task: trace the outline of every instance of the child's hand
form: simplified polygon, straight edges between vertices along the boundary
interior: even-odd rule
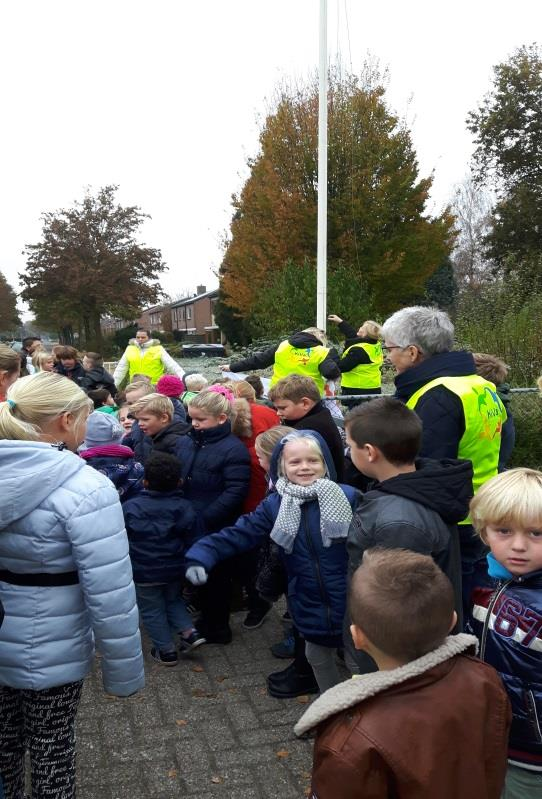
[[[223,371],[231,371],[230,368],[230,364],[223,364],[218,367]]]
[[[205,569],[201,566],[190,566],[186,572],[186,577],[189,582],[196,586],[202,585],[206,583],[208,578],[208,575]]]

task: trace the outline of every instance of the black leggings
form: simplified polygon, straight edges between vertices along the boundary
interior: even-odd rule
[[[24,757],[27,748],[30,754],[32,788],[31,799],[72,799],[75,795],[75,718],[81,694],[83,682],[78,681],[48,689],[33,691],[0,686],[0,775],[4,783],[5,799],[24,799]]]

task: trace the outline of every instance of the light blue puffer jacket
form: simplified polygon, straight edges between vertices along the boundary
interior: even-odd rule
[[[127,696],[144,686],[144,673],[136,601],[123,516],[116,489],[110,481],[71,452],[61,451],[45,443],[1,440],[0,445],[0,569],[25,574],[79,571],[79,584],[49,587],[27,587],[0,581],[0,597],[5,609],[5,619],[0,631],[0,684],[22,689],[40,690],[82,679],[90,669],[94,654],[94,638],[102,657],[104,689],[112,695]]]

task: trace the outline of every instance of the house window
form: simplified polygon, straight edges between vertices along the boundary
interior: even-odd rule
[[[191,306],[186,308],[186,316],[187,320],[191,320],[192,316],[192,308]]]

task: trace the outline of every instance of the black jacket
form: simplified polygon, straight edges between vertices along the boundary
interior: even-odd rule
[[[190,423],[174,420],[173,422],[156,434],[152,436],[143,435],[140,440],[135,443],[135,458],[144,465],[146,461],[153,452],[164,452],[175,455],[177,454],[179,437],[186,435],[190,431],[191,427]]]
[[[360,347],[356,347],[340,359],[339,366],[341,373],[350,371],[358,365],[371,363],[371,359],[366,351]],[[363,343],[376,344],[378,339],[366,337],[358,337],[357,332],[349,323],[343,320],[338,326],[345,336],[344,348],[343,352],[353,345]]]
[[[451,581],[456,595],[456,610],[460,619],[462,611],[461,584],[461,564],[457,524],[468,514],[469,502],[472,496],[472,465],[470,461],[451,459],[437,461],[429,459],[417,459],[415,472],[405,473],[373,485],[364,496],[355,513],[348,537],[349,575],[360,565],[364,552],[372,547],[403,548],[431,556]]]
[[[69,370],[64,368],[60,362],[54,366],[54,371],[63,376],[64,376],[73,381],[84,390],[86,391],[87,389],[84,384],[86,373],[82,365],[79,361],[76,361],[74,368]]]
[[[313,430],[319,433],[329,448],[335,467],[337,475],[337,482],[343,482],[345,464],[344,463],[344,446],[337,426],[330,412],[320,400],[303,418],[293,421],[287,421],[287,425],[297,430]]]
[[[115,397],[117,390],[112,375],[105,370],[103,366],[96,366],[87,371],[80,385],[86,391],[94,390],[100,388],[104,388],[110,393],[112,397]]]
[[[263,369],[274,364],[275,358],[275,354],[280,342],[264,351],[255,353],[250,357],[231,363],[230,368],[232,372],[244,372],[254,370]],[[337,364],[337,354],[335,350],[331,349],[327,356],[319,366],[319,370],[323,377],[328,380],[337,380],[340,376],[340,370]],[[321,342],[313,335],[302,331],[302,332],[292,334],[287,340],[292,346],[298,348],[303,348],[321,346]]]

